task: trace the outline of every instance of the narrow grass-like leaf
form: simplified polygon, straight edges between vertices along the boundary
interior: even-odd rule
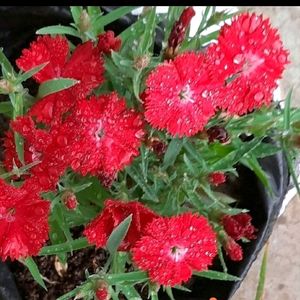
[[[132,215],[130,215],[122,221],[112,232],[107,241],[106,246],[106,247],[112,257],[114,255],[120,245],[122,241],[125,237],[127,233],[131,223],[132,219]]]
[[[102,29],[105,26],[111,23],[125,15],[129,13],[133,10],[139,7],[140,6],[122,6],[118,8],[113,10],[109,13],[107,15],[101,16],[95,21],[95,25],[96,31],[98,31]]]
[[[258,285],[257,287],[255,300],[263,300],[264,293],[264,289],[266,276],[267,265],[268,251],[269,243],[267,242],[265,247],[262,261],[260,269]]]
[[[42,276],[39,271],[37,264],[35,262],[32,257],[27,257],[23,262],[26,266],[30,272],[36,282],[43,288],[47,291],[47,289],[42,277]]]
[[[144,191],[146,198],[154,202],[159,202],[159,200],[156,195],[152,188],[150,188],[144,178],[143,174],[133,165],[130,165],[126,170],[126,171],[131,178],[137,183],[140,188]]]
[[[70,26],[56,25],[52,25],[54,26],[47,26],[40,29],[36,31],[36,34],[44,35],[47,34],[64,34],[74,36],[80,38],[80,35],[76,29]]]
[[[121,286],[121,290],[122,292],[128,300],[142,300],[141,296],[139,294],[133,286],[125,285],[127,286]]]
[[[48,63],[48,62],[41,64],[18,76],[17,80],[16,80],[15,84],[19,84],[25,81],[30,78],[37,73],[43,69]]]
[[[284,130],[287,131],[290,129],[290,120],[291,108],[291,104],[292,90],[291,88],[285,100],[284,113]]]
[[[141,40],[140,44],[138,48],[138,54],[141,55],[147,53],[151,45],[152,44],[153,44],[154,35],[156,24],[156,16],[157,16],[155,7],[152,7],[151,11],[148,14],[145,20],[146,20],[146,23],[145,30],[141,38]]]
[[[163,160],[162,169],[165,170],[170,166],[173,165],[182,148],[183,144],[183,140],[178,138],[173,138],[169,144]]]
[[[58,78],[50,80],[49,80],[42,83],[39,87],[38,94],[38,98],[42,98],[46,96],[63,90],[71,87],[78,83],[79,81],[74,79],[68,78]]]
[[[290,173],[295,187],[299,196],[300,196],[300,188],[296,172],[295,171],[295,166],[294,161],[289,149],[283,143],[282,145],[285,156],[287,161],[288,169]]]
[[[74,24],[79,24],[80,20],[80,18],[83,8],[82,6],[70,6],[70,10],[74,21],[76,23]]]
[[[69,252],[81,249],[88,247],[90,247],[93,245],[90,245],[85,237],[84,237],[77,239],[70,242],[65,242],[65,243],[48,246],[43,247],[40,252],[38,256],[53,255]]]
[[[170,299],[171,300],[175,300],[172,290],[172,288],[168,286],[165,288],[165,290],[167,294]]]
[[[240,279],[240,278],[233,275],[231,275],[226,273],[210,270],[207,271],[197,272],[192,273],[197,276],[202,277],[213,280],[230,281],[239,281]]]
[[[0,48],[0,64],[4,67],[6,71],[11,72],[14,76],[15,78],[16,76],[16,72],[15,72],[13,67],[8,59],[5,55],[3,51],[3,48]]]
[[[111,274],[107,275],[106,279],[109,284],[112,285],[118,284],[123,282],[127,282],[134,281],[132,282],[140,281],[144,281],[148,279],[148,276],[146,272],[139,271],[135,271],[135,272],[124,273],[116,274]]]
[[[250,155],[245,158],[241,159],[240,162],[253,171],[255,174],[259,179],[266,189],[268,189],[269,192],[272,192],[268,176],[262,168],[257,159],[254,155]]]

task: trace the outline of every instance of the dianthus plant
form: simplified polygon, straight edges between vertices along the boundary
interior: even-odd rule
[[[9,117],[10,125],[3,140],[4,149],[0,183],[0,256],[2,260],[19,260],[27,266],[40,285],[45,286],[33,257],[55,255],[61,265],[66,268],[68,259],[75,251],[89,247],[103,248],[107,258],[106,263],[93,274],[86,272],[86,280],[58,299],[120,299],[159,298],[160,293],[166,292],[173,300],[173,289],[189,290],[184,286],[195,276],[221,280],[240,280],[227,272],[226,261],[241,261],[243,257],[242,242],[256,239],[260,233],[252,222],[251,213],[239,205],[238,201],[225,194],[225,187],[236,181],[239,166],[244,165],[255,173],[268,192],[272,193],[268,176],[260,165],[260,159],[283,150],[291,173],[296,184],[296,176],[292,166],[299,140],[300,110],[290,108],[291,93],[282,101],[274,101],[273,95],[289,59],[278,32],[264,16],[248,13],[217,12],[215,7],[206,7],[195,35],[189,36],[190,23],[196,14],[192,7],[169,7],[168,13],[157,13],[155,7],[145,7],[128,28],[116,33],[107,29],[110,23],[122,18],[136,8],[123,6],[105,14],[97,7],[70,7],[73,21],[70,26],[55,25],[38,30],[36,39],[22,51],[16,61],[10,63],[1,50],[0,59],[2,70],[0,90],[7,100],[0,103],[0,112]],[[39,88],[37,94],[27,87],[29,81]],[[218,31],[207,31],[212,25],[218,25]],[[218,262],[223,269],[214,269]]]

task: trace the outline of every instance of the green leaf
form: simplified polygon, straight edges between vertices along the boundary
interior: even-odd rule
[[[182,291],[189,292],[189,293],[192,292],[191,290],[185,287],[180,285],[177,285],[172,288]]]
[[[165,290],[170,299],[171,300],[175,300],[172,290],[172,288],[168,286],[164,288],[166,289]]]
[[[16,81],[15,84],[19,84],[25,81],[30,78],[44,68],[48,63],[48,62],[41,64],[18,76]]]
[[[57,78],[55,79],[49,80],[42,83],[39,87],[38,94],[38,98],[42,98],[46,96],[63,90],[71,87],[78,83],[79,83],[79,81],[74,79],[66,78]]]
[[[264,293],[264,289],[266,276],[267,263],[268,253],[268,241],[265,247],[262,261],[260,269],[258,285],[257,286],[256,295],[255,300],[263,300]]]
[[[135,165],[132,165],[128,167],[127,166],[126,171],[129,175],[138,185],[143,191],[144,192],[147,199],[152,201],[155,202],[159,202],[159,200],[153,189],[150,187],[149,187],[142,174],[136,167]]]
[[[139,271],[135,271],[135,272],[124,273],[116,274],[111,274],[107,275],[106,279],[109,284],[112,285],[118,284],[124,282],[128,282],[132,281],[135,282],[139,281],[139,282],[143,281],[148,280],[148,276],[146,272]]]
[[[287,131],[290,129],[290,120],[291,108],[291,104],[292,90],[291,88],[285,100],[284,113],[284,130]]]
[[[36,31],[36,34],[44,35],[49,34],[64,34],[74,36],[80,38],[80,35],[77,30],[70,26],[56,25],[52,25],[54,26],[47,26],[40,29]]]
[[[146,24],[144,32],[141,38],[141,41],[138,48],[138,55],[142,55],[149,52],[149,48],[153,45],[154,39],[154,35],[156,24],[156,16],[157,16],[155,7],[152,7],[152,8],[148,14],[145,19],[145,24]]]
[[[13,114],[13,109],[12,104],[8,101],[3,101],[5,102],[0,102],[0,113],[1,113],[10,118],[12,118]]]
[[[239,162],[246,154],[258,147],[261,142],[261,139],[253,139],[252,141],[246,142],[242,142],[236,145],[236,149],[232,151],[231,151],[226,155],[221,155],[219,156],[217,161],[213,163],[210,167],[211,171],[215,171],[222,170],[230,168],[235,164]],[[232,147],[229,145],[222,145],[223,148]]]
[[[13,67],[8,59],[5,55],[3,51],[3,48],[0,48],[0,63],[4,68],[7,72],[11,72],[14,77],[16,77],[16,72],[15,72]]]
[[[103,27],[111,23],[125,15],[129,13],[133,10],[139,7],[140,6],[122,6],[118,8],[113,10],[109,13],[107,15],[101,16],[95,21],[95,25],[96,31],[100,31],[104,28]]]
[[[70,10],[72,15],[72,17],[76,25],[80,23],[80,18],[83,8],[82,6],[70,6]]]
[[[51,230],[49,235],[51,242],[52,245],[63,243],[67,242],[63,231],[58,224],[56,219],[52,217],[50,217],[49,224],[50,224],[50,228]],[[61,254],[57,254],[60,260],[64,263],[66,263],[67,257],[66,253],[59,253]]]
[[[141,296],[139,294],[133,286],[125,285],[127,286],[121,286],[120,288],[122,292],[128,300],[142,300]]]
[[[39,255],[40,256],[51,255],[57,255],[57,254],[69,252],[81,249],[88,247],[90,247],[93,245],[90,245],[85,237],[84,237],[77,239],[70,242],[65,242],[65,243],[48,246],[43,247],[40,252]]]
[[[241,159],[240,162],[250,169],[252,170],[262,183],[264,186],[266,188],[270,191],[268,192],[272,192],[268,176],[262,168],[257,159],[253,154],[249,155],[245,158]]]
[[[165,170],[170,166],[173,165],[182,148],[183,144],[183,139],[175,138],[173,138],[169,144],[163,160],[162,169]]]
[[[288,148],[285,144],[286,143],[282,143],[282,147],[287,161],[288,169],[291,175],[293,182],[294,185],[297,191],[298,195],[300,195],[300,187],[298,182],[298,178],[296,173],[295,170],[295,163],[293,158],[291,154],[289,149]]]
[[[131,223],[132,219],[132,214],[131,214],[120,223],[112,232],[107,241],[106,246],[106,247],[112,257],[114,255],[120,245],[122,241],[125,237],[127,233]]]
[[[23,262],[26,266],[30,272],[34,279],[41,287],[47,291],[47,289],[42,277],[42,276],[39,271],[38,267],[32,257],[27,257]]]
[[[239,281],[240,279],[241,278],[237,277],[236,276],[221,272],[217,271],[209,270],[207,271],[197,272],[193,272],[194,275],[201,277],[207,278],[213,280],[231,281]]]

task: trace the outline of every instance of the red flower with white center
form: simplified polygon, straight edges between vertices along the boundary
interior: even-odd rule
[[[20,58],[16,60],[17,66],[25,72],[43,63],[48,63],[44,68],[33,76],[37,81],[41,83],[48,80],[60,77],[77,79],[80,82],[68,89],[58,93],[47,96],[32,106],[29,113],[33,116],[36,116],[39,121],[49,124],[60,122],[62,115],[70,109],[76,100],[85,98],[92,90],[100,85],[104,79],[103,75],[104,71],[103,60],[99,50],[95,47],[91,41],[78,45],[68,60],[69,53],[69,46],[66,38],[60,36],[52,37],[46,35],[38,37],[36,41],[32,42],[29,49],[24,49]]]
[[[17,188],[7,184],[7,183],[0,178],[0,252],[0,256],[3,261],[9,258],[13,260],[39,254],[38,253],[48,238],[48,233],[49,229],[48,224],[48,216],[50,208],[50,203],[40,198],[30,190],[23,187]]]
[[[66,119],[64,123],[60,126],[58,136],[64,137],[67,141],[64,153],[67,154],[65,159],[68,159],[73,170],[79,172],[84,176],[89,173],[98,176],[102,179],[114,179],[116,173],[131,163],[134,157],[139,154],[139,147],[141,143],[141,139],[144,135],[143,124],[140,114],[126,108],[126,104],[124,99],[119,99],[117,94],[113,93],[108,95],[102,95],[98,97],[92,97],[88,100],[79,100],[73,111]]]
[[[222,109],[227,109],[229,113],[241,115],[260,107],[264,104],[268,105],[272,98],[272,94],[277,85],[276,82],[281,76],[288,61],[288,51],[284,49],[277,30],[270,26],[269,19],[265,19],[255,14],[244,13],[238,16],[233,20],[231,25],[224,25],[221,29],[217,44],[210,46],[207,52],[206,60],[209,65],[212,78],[223,81],[225,86],[220,93],[215,99],[215,103]]]
[[[252,216],[247,213],[241,213],[236,215],[230,216],[232,215],[227,215],[223,216],[221,220],[225,230],[229,236],[230,236],[235,240],[239,240],[242,238],[246,238],[250,240],[256,238],[255,232],[258,230],[252,225],[251,220],[252,222]]]
[[[156,214],[142,204],[136,201],[126,202],[125,201],[107,199],[104,208],[100,215],[95,218],[91,223],[86,226],[84,233],[90,244],[96,244],[96,247],[105,247],[108,239],[114,228],[118,226],[125,218],[132,214],[132,220],[127,234],[121,244],[119,248],[120,251],[127,251],[133,247],[143,234],[146,226],[154,219],[158,217]]]
[[[151,280],[162,285],[171,286],[179,285],[187,281],[191,278],[193,270],[200,271],[206,270],[208,266],[212,264],[213,259],[217,253],[216,235],[206,219],[202,216],[190,213],[184,213],[184,214],[167,218],[162,217],[154,220],[146,227],[145,233],[132,249],[133,255],[133,260],[138,267],[143,270],[148,272]]]
[[[222,172],[214,172],[210,174],[209,175],[209,179],[210,183],[216,186],[217,186],[225,182],[226,182],[226,175]]]
[[[119,37],[115,37],[114,32],[109,30],[109,31],[106,32],[99,35],[98,38],[98,42],[97,47],[99,51],[105,54],[110,54],[112,50],[113,51],[117,51],[120,49],[122,41],[121,40]]]
[[[211,102],[211,98],[214,90],[218,85],[210,80],[204,65],[204,55],[190,52],[177,56],[173,61],[165,62],[157,67],[149,76],[146,82],[147,88],[145,92],[145,116],[148,122],[154,127],[158,129],[165,129],[174,136],[191,136],[202,130],[209,120],[214,114],[214,108]]]

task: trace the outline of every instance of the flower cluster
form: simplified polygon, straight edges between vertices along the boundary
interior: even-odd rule
[[[232,213],[232,204],[237,201],[224,193],[225,188],[237,173],[236,165],[240,163],[252,167],[260,179],[267,181],[257,159],[275,152],[273,146],[261,142],[270,132],[280,139],[288,134],[282,132],[283,114],[273,114],[272,95],[288,61],[288,51],[284,49],[277,30],[271,27],[269,20],[255,14],[243,13],[233,17],[230,24],[223,25],[217,38],[204,47],[200,47],[201,36],[189,37],[187,33],[195,12],[192,6],[169,14],[166,18],[169,36],[165,37],[167,43],[158,55],[150,55],[155,43],[154,33],[156,25],[155,10],[145,11],[137,22],[118,36],[111,30],[104,31],[104,24],[115,19],[96,14],[98,9],[73,8],[74,27],[53,27],[49,32],[36,38],[15,62],[21,72],[9,72],[3,67],[3,79],[12,89],[4,92],[11,98],[13,117],[3,142],[5,150],[3,164],[7,173],[1,172],[0,181],[0,259],[23,260],[28,257],[38,255],[44,246],[49,254],[63,254],[87,245],[107,249],[109,257],[105,266],[96,274],[89,277],[76,297],[95,297],[102,300],[117,299],[120,292],[128,296],[132,295],[133,284],[145,281],[154,297],[161,285],[169,289],[187,283],[193,275],[198,275],[215,265],[222,247],[232,261],[242,261],[243,253],[240,241],[256,239],[257,230],[252,224],[252,216],[247,213]],[[18,78],[31,75],[40,89],[36,96],[30,96]],[[82,236],[79,240],[72,240],[75,225],[80,228]],[[70,33],[83,41],[75,45],[65,37]],[[201,22],[207,27],[217,18],[212,11],[211,19]],[[66,30],[65,35],[55,34],[55,30]],[[49,235],[59,237],[59,244],[53,238],[48,241]],[[129,290],[121,290],[131,281]],[[258,113],[265,109],[266,115]],[[118,9],[115,14],[124,13]],[[73,83],[66,87],[65,82]]]

